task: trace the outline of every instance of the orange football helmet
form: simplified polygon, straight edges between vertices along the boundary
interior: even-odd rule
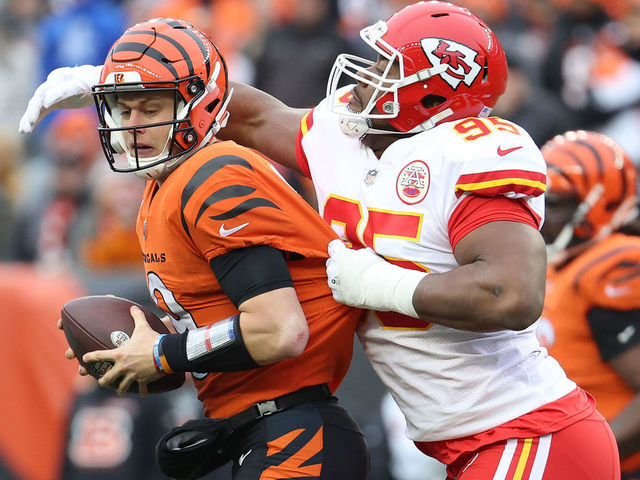
[[[550,244],[550,253],[561,251],[571,244],[579,243],[585,240],[605,237],[613,231],[637,217],[637,175],[635,167],[629,157],[615,141],[603,134],[587,131],[569,131],[550,140],[541,149],[547,165],[547,215],[550,221],[554,208],[563,205],[569,205],[568,219],[554,240]]]
[[[404,7],[385,21],[380,21],[361,30],[360,36],[378,56],[388,60],[386,71],[377,73],[371,68],[374,62],[353,55],[341,54],[336,60],[327,85],[328,108],[342,116],[343,132],[359,137],[365,133],[389,134],[389,131],[371,129],[371,120],[377,118],[385,119],[400,133],[412,133],[427,130],[441,123],[472,116],[488,116],[500,95],[505,91],[508,73],[505,54],[496,36],[484,22],[465,8],[442,1],[421,1]],[[345,111],[344,102],[337,93],[342,83],[343,74],[376,89],[370,100],[359,113]],[[400,78],[390,77],[391,66],[395,63],[400,69]],[[352,127],[345,128],[347,121]]]
[[[100,119],[99,131],[104,152],[112,169],[118,172],[134,172],[144,178],[157,178],[165,174],[183,158],[185,154],[209,141],[226,122],[228,115],[226,108],[232,93],[228,89],[227,71],[224,60],[214,43],[205,33],[186,21],[172,19],[158,18],[137,24],[127,30],[115,43],[109,52],[103,68],[99,84],[93,87],[92,91]],[[118,95],[134,92],[145,93],[152,89],[156,91],[172,91],[175,95],[173,120],[167,122],[123,127],[117,101]],[[164,125],[171,125],[169,136],[162,152],[152,157],[139,157],[135,133],[141,128],[159,127]],[[128,148],[123,135],[124,130],[133,132],[134,148]],[[114,154],[124,154],[127,162],[117,162]]]

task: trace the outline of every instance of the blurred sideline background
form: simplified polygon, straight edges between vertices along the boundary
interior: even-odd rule
[[[327,77],[336,55],[344,51],[369,56],[358,36],[359,29],[412,2],[393,0],[0,0],[0,303],[3,309],[0,343],[0,385],[0,480],[150,479],[161,478],[153,462],[153,445],[162,432],[201,412],[190,387],[144,400],[134,397],[121,398],[76,377],[76,363],[64,360],[65,340],[55,326],[61,304],[79,295],[112,293],[149,305],[134,225],[143,184],[136,176],[110,173],[95,132],[97,121],[92,109],[58,112],[48,118],[29,137],[17,134],[19,120],[34,89],[55,67],[102,63],[110,46],[131,23],[155,17],[185,18],[209,32],[227,60],[231,79],[255,85],[295,107],[312,107],[324,96]],[[640,158],[640,0],[467,0],[454,2],[470,8],[493,28],[507,51],[510,69],[509,86],[493,112],[526,128],[539,146],[556,134],[575,128],[598,130],[616,139],[639,165]],[[427,465],[428,460],[403,439],[403,422],[357,346],[352,369],[337,394],[363,428],[372,451],[372,480],[412,480],[437,478],[441,467]],[[283,170],[290,183],[313,205],[315,200],[308,181]],[[210,478],[224,478],[224,471]]]

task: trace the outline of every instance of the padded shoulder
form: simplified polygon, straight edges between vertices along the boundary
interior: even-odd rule
[[[574,279],[575,285],[586,298],[590,298],[594,307],[625,311],[627,310],[640,309],[640,238],[618,234],[613,235],[587,251],[579,257],[582,264]]]

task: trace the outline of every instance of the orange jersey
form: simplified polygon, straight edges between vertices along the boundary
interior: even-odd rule
[[[640,238],[618,234],[614,234],[582,253],[565,266],[557,270],[550,267],[548,271],[545,306],[538,330],[538,335],[542,343],[549,348],[551,355],[556,358],[571,379],[595,397],[598,410],[609,420],[615,417],[628,404],[635,394],[620,377],[611,365],[604,360],[586,314],[594,308],[624,311],[640,309]],[[625,349],[624,337],[625,325],[611,325],[613,335],[620,343],[617,348],[620,353]]]
[[[212,144],[196,152],[159,186],[154,180],[147,183],[137,222],[137,231],[143,255],[148,287],[155,302],[171,315],[178,332],[211,324],[235,314],[237,310],[222,290],[209,265],[210,259],[233,250],[254,245],[266,245],[287,252],[287,262],[296,292],[309,325],[309,340],[305,351],[298,357],[249,371],[193,374],[199,395],[208,417],[228,417],[257,402],[273,398],[309,385],[328,383],[334,392],[347,372],[352,357],[353,335],[362,311],[336,303],[326,282],[327,243],[336,237],[332,230],[304,200],[278,175],[268,161],[254,152],[229,141]]]

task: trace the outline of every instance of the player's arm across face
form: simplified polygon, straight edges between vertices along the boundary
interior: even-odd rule
[[[239,83],[231,82],[230,86],[234,89],[228,108],[230,116],[226,126],[218,133],[217,137],[223,140],[232,140],[244,146],[256,149],[278,163],[296,171],[300,171],[296,158],[296,141],[301,119],[310,110],[291,108],[270,95],[255,88]]]
[[[543,307],[546,275],[546,252],[544,242],[538,230],[523,223],[508,221],[497,221],[488,223],[474,230],[462,238],[455,247],[454,255],[460,266],[445,273],[433,273],[425,276],[418,285],[413,296],[413,304],[420,318],[430,322],[465,330],[488,331],[503,329],[521,330],[529,326],[538,319]]]

